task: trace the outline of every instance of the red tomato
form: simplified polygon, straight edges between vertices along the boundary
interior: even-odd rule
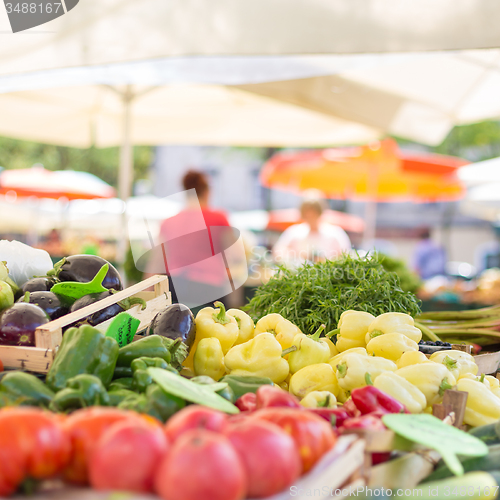
[[[3,498],[8,496],[15,492],[18,487],[24,479],[26,475],[27,463],[27,458],[25,453],[18,445],[16,435],[12,431],[12,426],[7,427],[0,427],[0,497]]]
[[[155,483],[157,493],[165,500],[241,500],[246,497],[247,487],[247,479],[244,468],[236,451],[231,444],[227,437],[204,429],[194,429],[183,434],[173,445],[171,450],[162,461],[157,471]]]
[[[89,465],[89,471],[90,483],[93,488],[101,490],[115,490],[135,492],[151,492],[153,488],[153,483],[156,470],[162,458],[167,451],[168,445],[167,439],[161,428],[133,420],[125,420],[114,424],[103,433],[92,453]]]
[[[64,427],[70,439],[72,451],[69,463],[64,472],[65,479],[76,484],[87,484],[88,480],[88,466],[89,460],[95,446],[100,438],[107,429],[117,422],[129,419],[139,420],[144,422],[145,420],[141,415],[134,412],[119,410],[114,408],[92,407],[76,411],[65,420]]]
[[[295,442],[292,437],[276,425],[270,422],[255,420],[248,420],[228,427],[226,434],[239,455],[248,477],[248,496],[252,498],[266,497],[280,492],[293,483],[300,475],[302,467],[301,460]]]
[[[219,411],[205,407],[196,405],[191,405],[178,412],[169,419],[165,426],[165,432],[169,440],[173,442],[184,433],[189,430],[196,429],[205,429],[217,432],[222,432],[227,423],[227,415]]]
[[[293,408],[263,408],[247,418],[253,419],[254,418],[266,420],[275,423],[292,436],[298,448],[302,463],[302,472],[306,472],[310,470],[324,454],[332,448],[336,441],[336,436],[331,425],[327,421],[311,412],[293,409]]]
[[[9,407],[0,411],[0,428],[9,429],[16,441],[18,448],[25,454],[27,475],[35,479],[47,479],[58,475],[64,468],[68,462],[70,454],[70,440],[64,432],[59,419],[53,414],[36,408],[18,407]]]

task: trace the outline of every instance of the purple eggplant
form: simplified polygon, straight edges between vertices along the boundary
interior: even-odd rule
[[[36,328],[49,322],[50,318],[44,310],[37,305],[23,302],[24,303],[16,303],[11,307],[3,312],[0,318],[0,345],[21,346],[35,346],[35,332]]]
[[[25,292],[27,293],[16,302],[21,303],[23,302],[37,305],[43,309],[49,316],[52,321],[68,313],[70,308],[63,304],[57,295],[49,291],[36,291],[34,292]]]
[[[144,300],[136,298],[129,298],[111,305],[85,318],[86,322],[91,325],[94,326],[103,322],[130,308],[131,307],[136,304],[141,304],[142,308],[146,308],[146,304]],[[114,294],[115,292],[111,290],[104,292],[86,295],[75,301],[71,307],[70,312],[76,311],[101,300]]]
[[[106,260],[98,256],[90,255],[74,255],[64,258],[55,264],[53,270],[49,271],[48,275],[57,277],[61,282],[69,281],[85,283],[90,282],[96,275],[103,265],[109,264],[109,269],[101,285],[108,289],[112,289],[119,291],[123,289],[122,280],[116,268]]]
[[[190,348],[194,342],[196,329],[195,328],[195,319],[193,314],[189,308],[183,304],[176,303],[169,306],[154,317],[151,323],[148,331],[148,335],[159,335],[170,338],[174,340],[179,338]]]
[[[45,292],[50,290],[54,284],[54,281],[48,278],[44,277],[39,277],[37,278],[33,278],[29,280],[22,285],[20,290],[23,297],[26,292],[39,292],[37,291]]]

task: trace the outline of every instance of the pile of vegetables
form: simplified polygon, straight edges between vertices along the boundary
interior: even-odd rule
[[[313,331],[324,323],[328,332],[336,328],[342,312],[352,309],[361,310],[376,315],[388,312],[403,312],[415,317],[420,311],[420,302],[413,293],[403,291],[398,276],[384,268],[383,257],[373,254],[353,257],[348,254],[334,261],[319,262],[314,264],[306,263],[296,270],[280,267],[274,276],[265,284],[258,288],[246,309],[255,321],[269,313],[277,313],[291,321],[303,331]]]
[[[480,309],[459,311],[442,311],[421,313],[417,318],[421,325],[435,334],[449,342],[458,343],[477,344],[481,346],[487,346],[496,344],[500,344],[500,306],[493,306]]]

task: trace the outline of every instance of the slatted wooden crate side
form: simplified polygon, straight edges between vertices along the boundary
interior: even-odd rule
[[[102,300],[39,327],[35,332],[35,341],[36,347],[18,346],[0,346],[0,359],[6,368],[20,368],[35,372],[43,373],[47,372],[54,357],[56,349],[62,341],[62,332],[63,328],[120,301],[130,297],[141,296],[147,303],[146,309],[141,310],[139,304],[130,310],[134,316],[141,320],[139,329],[147,328],[157,313],[171,303],[167,277],[163,275],[155,275]],[[101,331],[105,331],[110,321],[101,325]],[[152,287],[154,287],[154,291],[144,291]]]

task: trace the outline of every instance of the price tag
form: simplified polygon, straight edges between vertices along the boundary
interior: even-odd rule
[[[444,461],[451,471],[456,475],[463,475],[464,471],[461,463],[456,456],[457,454],[467,456],[484,456],[488,454],[488,448],[486,444],[477,438],[459,429],[444,423],[439,419],[431,415],[427,414],[410,415],[408,414],[391,414],[383,416],[382,420],[385,425],[399,435],[411,441],[435,450],[440,453]]]
[[[104,264],[95,276],[92,281],[85,283],[67,281],[55,284],[51,289],[52,292],[65,298],[73,302],[86,295],[104,292],[108,290],[101,285],[109,269],[109,264]]]
[[[122,312],[115,316],[108,328],[105,335],[114,338],[118,343],[121,348],[131,343],[137,331],[140,324],[140,320],[132,316],[126,312]]]

